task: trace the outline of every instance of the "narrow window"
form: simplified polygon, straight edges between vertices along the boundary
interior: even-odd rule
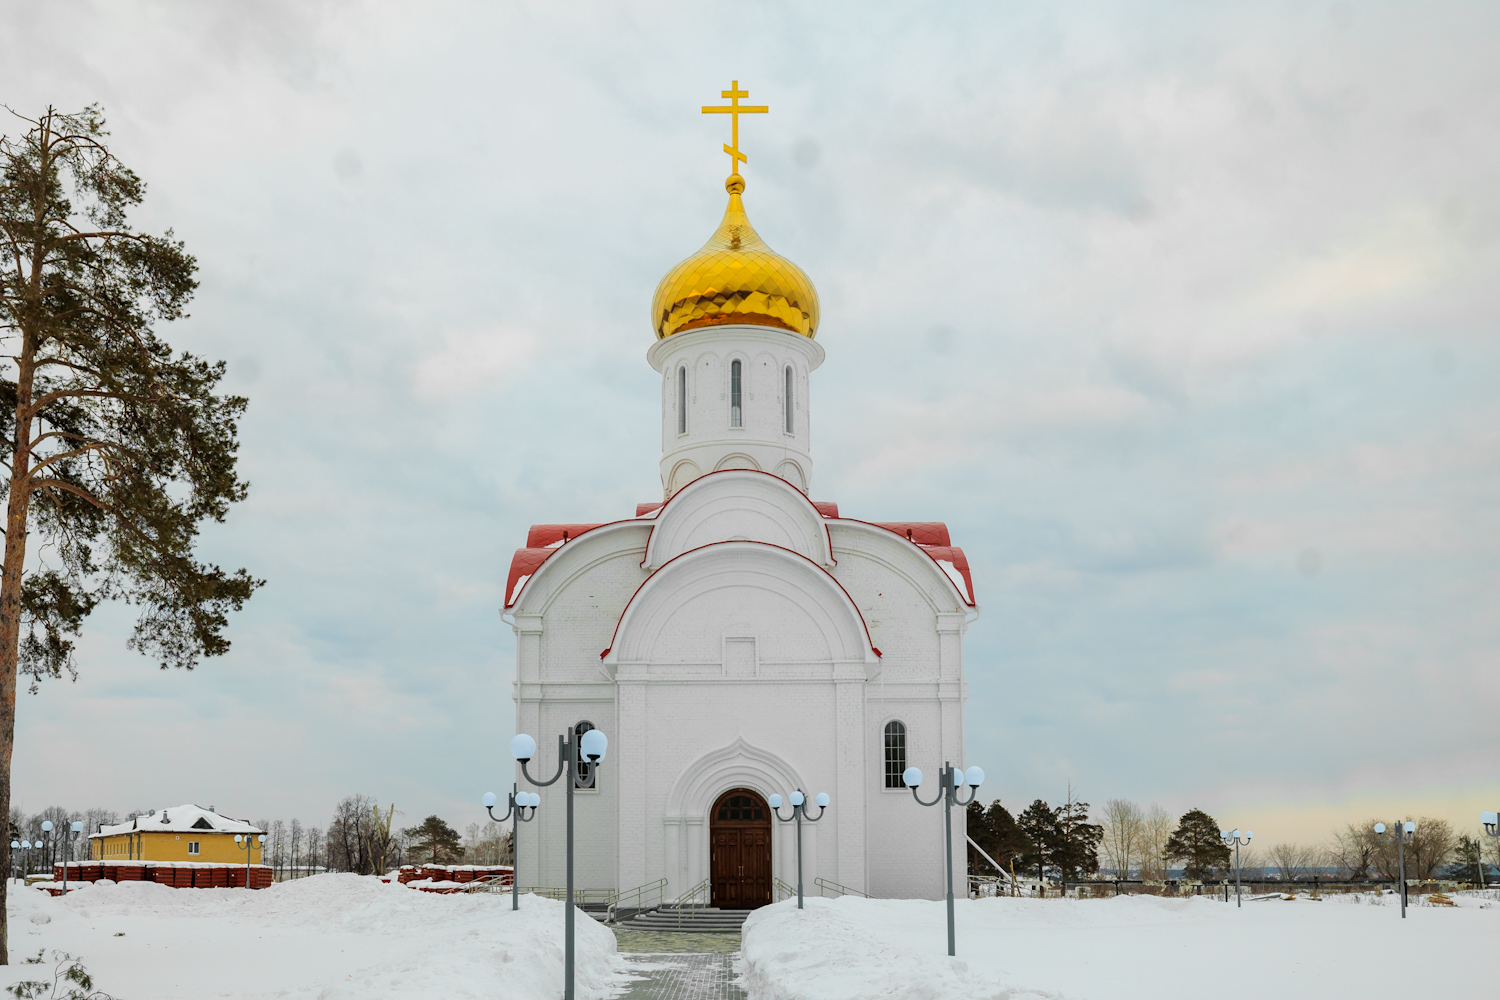
[[[794,398],[793,387],[793,371],[791,366],[787,366],[785,370],[785,391],[784,395],[785,425],[785,431],[789,434],[794,432],[793,411],[793,402]]]
[[[200,842],[189,841],[188,844],[188,855],[196,855],[200,854]]]
[[[902,776],[906,768],[906,728],[902,722],[893,720],[886,725],[884,731],[884,766],[885,788],[904,788]]]
[[[687,400],[686,383],[687,379],[685,366],[678,369],[677,390],[677,433],[682,434],[686,433],[686,406]]]
[[[587,761],[583,754],[581,747],[581,741],[584,734],[596,727],[589,721],[579,721],[574,728],[574,746],[575,758],[579,766],[578,772],[581,779],[581,783],[587,785],[592,774],[593,764]]]
[[[734,360],[731,366],[731,382],[730,391],[731,413],[731,427],[737,428],[742,426],[742,366],[740,360]]]

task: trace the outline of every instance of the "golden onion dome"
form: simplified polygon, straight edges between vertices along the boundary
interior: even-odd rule
[[[696,253],[672,268],[659,283],[652,304],[652,320],[658,339],[706,326],[737,324],[768,326],[814,338],[820,318],[817,293],[809,277],[794,263],[772,251],[756,233],[745,214],[740,195],[744,188],[743,178],[735,173],[725,182],[730,198],[721,224],[705,245]]]

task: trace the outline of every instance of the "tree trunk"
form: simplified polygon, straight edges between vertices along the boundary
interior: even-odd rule
[[[24,337],[19,375],[15,449],[11,472],[3,562],[0,566],[0,816],[9,816],[11,799],[11,769],[14,741],[18,664],[18,646],[29,499],[25,481],[29,468],[30,421],[22,413],[31,393],[30,337]],[[0,840],[0,871],[6,876],[0,882],[0,965],[8,965],[8,892],[10,881],[10,842],[13,832],[8,830]]]

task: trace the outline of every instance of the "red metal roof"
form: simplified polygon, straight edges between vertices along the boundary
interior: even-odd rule
[[[532,525],[529,531],[526,544],[526,548],[549,548],[559,542],[566,542],[591,529],[600,526],[599,524],[544,524]]]
[[[951,542],[946,524],[942,522],[871,522],[904,537],[918,545],[927,546],[950,546]]]

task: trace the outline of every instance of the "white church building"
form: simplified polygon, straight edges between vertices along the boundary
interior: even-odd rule
[[[645,356],[661,384],[662,500],[639,504],[632,516],[533,526],[511,565],[502,614],[516,635],[516,728],[539,741],[535,775],[552,776],[559,733],[598,727],[611,740],[594,789],[577,792],[576,885],[621,890],[666,878],[668,900],[707,884],[713,906],[749,909],[775,900],[775,880],[796,884],[794,825],[773,821],[766,800],[773,794],[828,792],[832,801],[821,821],[804,827],[804,878],[811,893],[815,879],[878,897],[939,897],[943,891],[942,807],[922,808],[900,782],[903,769],[918,765],[928,777],[921,793],[930,800],[943,762],[964,766],[964,633],[978,612],[967,562],[941,522],[892,523],[847,516],[832,502],[813,501],[812,377],[823,361],[816,290],[798,266],[771,251],[751,227],[741,202],[744,180],[736,171],[726,183],[730,201],[721,225],[703,248],[668,272],[655,293],[652,316],[657,339]],[[564,885],[565,815],[562,783],[538,790],[521,780],[543,803],[518,837],[519,881],[528,885]],[[955,891],[963,893],[963,810],[954,808]]]

